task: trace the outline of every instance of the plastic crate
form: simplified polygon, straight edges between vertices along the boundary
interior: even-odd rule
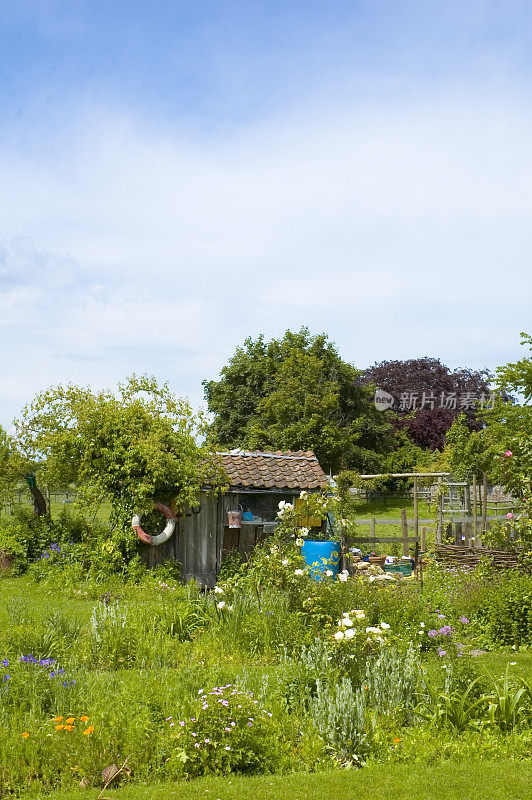
[[[412,574],[412,566],[409,562],[408,564],[385,564],[384,568],[385,572],[398,572],[402,573],[406,577],[410,577]]]

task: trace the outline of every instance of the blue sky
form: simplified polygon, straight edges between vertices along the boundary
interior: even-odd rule
[[[110,386],[133,371],[154,373],[199,404],[202,378],[212,378],[246,335],[276,336],[307,323],[314,332],[327,331],[345,357],[361,367],[384,359],[435,355],[453,366],[492,367],[520,356],[519,331],[532,329],[530,307],[532,238],[531,67],[532,10],[527,2],[316,2],[200,2],[4,0],[0,7],[0,421],[7,425],[38,389],[60,382]]]

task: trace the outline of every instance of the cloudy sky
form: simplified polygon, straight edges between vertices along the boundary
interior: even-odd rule
[[[491,367],[520,356],[519,331],[532,329],[530,305],[532,240],[532,9],[529,2],[329,0],[1,0],[0,15],[0,422],[7,424],[40,388],[60,382],[109,386],[134,371],[153,373],[197,404],[202,400],[201,379],[215,377],[235,346],[249,335],[276,336],[305,324],[314,332],[327,331],[347,359],[362,367],[384,359],[437,356],[452,366]]]

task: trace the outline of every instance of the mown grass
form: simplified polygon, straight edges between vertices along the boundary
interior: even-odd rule
[[[393,498],[385,498],[377,500],[360,501],[356,507],[358,525],[354,537],[370,537],[370,525],[361,523],[375,517],[377,538],[381,536],[393,536],[402,537],[401,521],[401,509],[406,508],[408,521],[412,522],[414,518],[414,506],[412,498],[397,499]],[[435,503],[429,504],[423,500],[418,505],[419,520],[431,520],[430,524],[425,524],[426,530],[426,540],[428,544],[435,540],[436,517],[437,508]],[[387,544],[384,553],[393,554],[394,545]],[[381,521],[391,519],[399,521],[395,524],[385,524]],[[397,555],[402,548],[400,545],[396,545]],[[413,536],[413,530],[409,529],[409,536]],[[366,550],[370,545],[365,545]]]
[[[285,776],[270,775],[253,777],[204,778],[189,782],[171,782],[143,786],[125,785],[121,789],[107,789],[104,796],[119,800],[216,800],[329,800],[345,800],[350,797],[359,800],[454,800],[527,800],[530,796],[532,769],[531,763],[507,761],[485,762],[449,763],[435,767],[402,765],[383,765],[372,764],[361,770],[338,770],[308,774],[302,773]],[[50,800],[94,800],[97,796],[96,790],[76,790],[50,795],[23,795]]]

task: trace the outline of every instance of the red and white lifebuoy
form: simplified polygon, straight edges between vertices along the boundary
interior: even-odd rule
[[[175,515],[169,507],[156,501],[154,505],[167,518],[167,523],[163,531],[159,534],[155,536],[151,536],[144,531],[141,526],[141,517],[135,513],[132,519],[132,526],[140,540],[147,544],[154,545],[159,545],[169,540],[175,531]]]

